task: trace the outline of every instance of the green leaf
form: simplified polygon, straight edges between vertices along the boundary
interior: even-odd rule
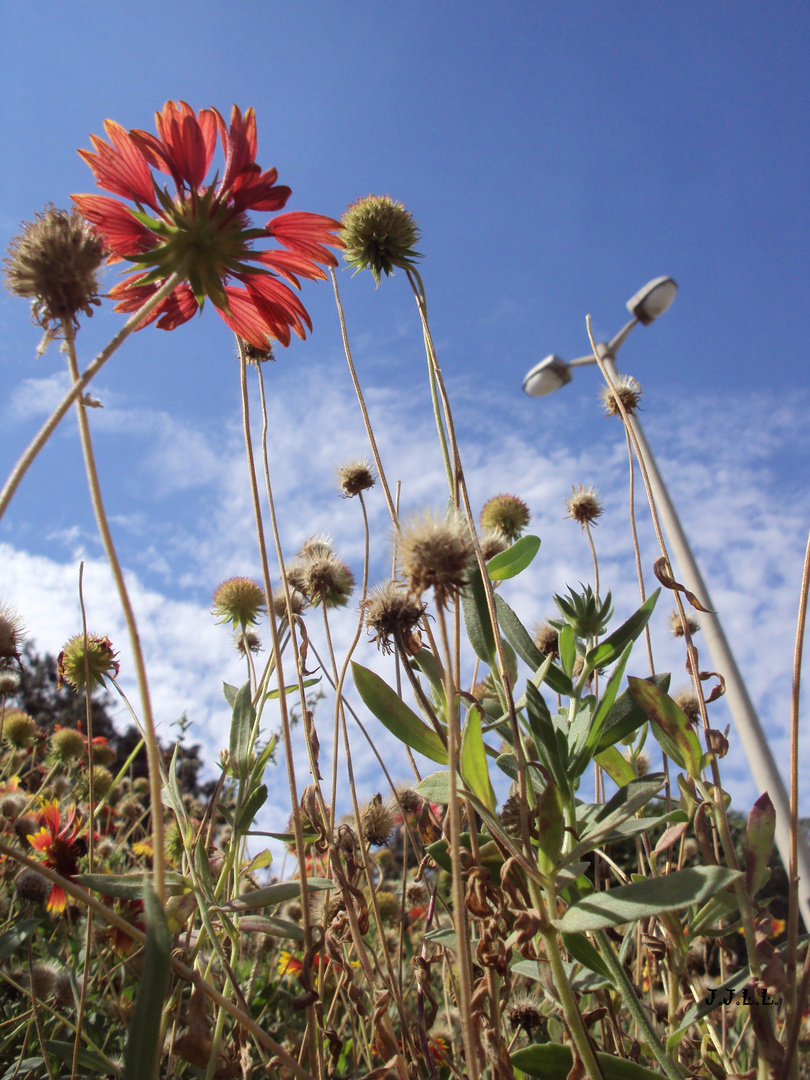
[[[645,600],[641,606],[628,620],[591,650],[586,656],[585,662],[592,670],[606,667],[613,663],[622,653],[628,645],[633,643],[639,636],[648,622],[656,603],[661,590],[659,588]]]
[[[630,764],[615,747],[611,745],[594,756],[594,761],[607,772],[613,782],[621,786],[625,785],[637,777]]]
[[[416,792],[429,802],[445,805],[450,803],[450,771],[437,771],[423,778],[416,787]]]
[[[764,792],[754,804],[749,814],[746,832],[746,885],[752,898],[762,887],[768,878],[768,861],[773,845],[776,820],[776,813],[768,793]]]
[[[462,734],[459,761],[459,770],[462,778],[467,786],[489,809],[492,813],[496,812],[497,807],[495,794],[490,781],[488,769],[486,749],[483,740],[481,726],[481,711],[474,705],[468,712]]]
[[[559,631],[558,638],[558,645],[560,658],[563,670],[567,676],[571,677],[576,660],[577,655],[574,632],[571,625],[567,624]]]
[[[38,918],[31,918],[21,920],[13,925],[0,936],[0,961],[16,951],[37,928],[41,925],[43,920]]]
[[[513,1053],[510,1058],[512,1065],[530,1075],[538,1077],[542,1080],[565,1080],[573,1071],[573,1055],[570,1045],[555,1043],[531,1044]],[[596,1051],[596,1057],[606,1080],[660,1080],[662,1073],[647,1068],[627,1059]]]
[[[505,580],[516,576],[529,566],[536,556],[541,544],[540,538],[533,535],[527,535],[517,540],[511,547],[490,559],[487,563],[487,571],[491,580],[496,581]]]
[[[129,1029],[124,1059],[124,1080],[156,1080],[162,1043],[161,1034],[161,1020],[165,1001],[169,987],[171,939],[162,906],[147,879],[144,885],[144,899],[146,922],[146,941],[143,965],[136,994],[135,1008]]]
[[[439,665],[434,654],[422,647],[417,655],[410,660],[412,669],[419,671],[426,676],[437,701],[441,702],[444,708],[444,682]]]
[[[273,861],[273,857],[272,853],[269,849],[265,849],[257,854],[250,862],[246,869],[246,873],[252,873],[258,870],[263,869],[270,865]]]
[[[611,675],[594,715],[585,741],[580,751],[575,755],[571,770],[574,777],[580,776],[590,762],[599,743],[607,718],[616,698],[618,691],[632,647],[632,642],[625,650]]]
[[[251,699],[251,685],[247,683],[239,689],[234,702],[230,735],[230,760],[234,773],[241,779],[247,779],[250,769],[251,736],[256,716],[256,712]]]
[[[601,976],[613,986],[614,980],[609,968],[595,947],[582,933],[565,933],[561,935],[563,944],[567,952],[576,960],[589,970]]]
[[[266,916],[248,915],[240,919],[237,924],[238,932],[255,933],[260,933],[279,938],[302,941],[305,936],[302,925],[285,920]]]
[[[537,801],[537,822],[539,835],[537,853],[537,864],[539,872],[548,877],[552,876],[562,849],[564,834],[564,809],[558,786],[549,783]]]
[[[632,694],[650,718],[656,739],[669,756],[694,779],[698,779],[701,774],[702,751],[696,735],[688,719],[676,703],[663,691],[651,682],[630,676],[627,681]]]
[[[499,626],[503,634],[524,662],[535,672],[544,665],[547,659],[539,650],[515,613],[499,594],[495,594],[495,605]],[[569,677],[558,667],[551,662],[546,673],[545,681],[553,692],[565,696],[572,696],[573,686]]]
[[[242,833],[249,829],[254,820],[256,815],[266,801],[268,796],[268,790],[266,784],[261,784],[253,790],[239,814],[237,821],[237,832]]]
[[[250,779],[251,785],[255,786],[262,780],[267,763],[275,748],[277,740],[277,736],[273,735],[259,755],[251,771]]]
[[[321,676],[304,680],[303,684],[304,690],[321,682]],[[299,690],[298,682],[284,687],[284,692],[285,696],[291,693]],[[277,699],[280,695],[279,690],[275,689],[268,692],[265,696],[265,700],[270,700]]]
[[[556,924],[562,932],[591,932],[684,908],[707,901],[713,895],[742,876],[741,872],[715,866],[688,869],[619,887],[608,892],[595,893],[573,905]]]
[[[634,732],[647,721],[647,714],[636,701],[629,689],[626,689],[616,700],[607,717],[597,748],[597,753],[604,751],[610,746]],[[661,673],[649,677],[649,681],[660,687],[665,692],[669,691],[670,673]]]
[[[530,681],[527,685],[527,711],[530,727],[536,743],[539,757],[542,763],[549,771],[556,784],[564,791],[568,790],[566,771],[567,762],[561,756],[563,749],[557,737],[557,732],[541,694]]]
[[[422,721],[376,673],[353,661],[352,670],[356,687],[361,698],[367,707],[395,737],[426,757],[445,766],[448,760],[446,747],[435,731]]]
[[[300,881],[293,880],[278,883],[246,893],[239,897],[220,905],[216,910],[245,911],[274,906],[299,897],[301,889]],[[314,878],[307,877],[307,888],[312,891],[325,890],[332,890],[336,887],[333,881],[327,878]]]
[[[73,879],[83,886],[104,895],[122,899],[139,900],[144,898],[144,873],[138,872],[119,874],[96,873],[92,874],[77,874]],[[178,873],[169,872],[166,876],[166,896],[180,896],[189,889],[189,883]]]
[[[223,690],[224,696],[229,706],[233,709],[238,692],[238,688],[228,683],[223,683]]]
[[[109,1076],[111,1072],[111,1063],[96,1052],[84,1047],[80,1047],[78,1055],[78,1063],[82,1068],[95,1075]],[[72,1064],[74,1049],[74,1042],[54,1040],[45,1040],[46,1049],[64,1063],[68,1065]]]
[[[497,668],[497,656],[495,639],[486,600],[486,594],[480,569],[476,565],[470,570],[467,585],[461,594],[461,598],[465,624],[469,640],[477,656],[492,668]]]
[[[609,801],[599,810],[593,823],[588,825],[581,833],[581,841],[567,854],[566,861],[575,861],[587,852],[603,844],[609,835],[653,798],[664,784],[666,779],[664,774],[652,774],[641,778],[634,778],[615,793]],[[616,891],[612,889],[611,896]]]
[[[497,756],[496,765],[511,779],[519,783],[519,774],[516,756],[511,751]],[[542,793],[546,786],[546,781],[536,765],[532,766],[527,766],[526,773],[528,781],[534,791],[538,795]]]

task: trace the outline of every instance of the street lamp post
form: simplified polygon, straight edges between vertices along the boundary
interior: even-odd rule
[[[790,864],[790,809],[786,789],[717,615],[714,611],[710,596],[641,426],[636,417],[629,417],[645,464],[659,516],[684,583],[709,610],[701,613],[700,625],[714,666],[725,678],[726,699],[758,789],[768,792],[776,812],[776,843],[786,870]],[[671,278],[661,277],[650,282],[626,304],[633,317],[610,342],[597,344],[598,355],[613,382],[618,378],[614,355],[636,324],[648,325],[668,308],[675,296],[677,285]],[[523,390],[531,396],[544,396],[571,382],[571,368],[598,363],[593,353],[567,363],[552,353],[529,371],[523,382]],[[803,886],[799,898],[800,908],[806,929],[810,929],[810,897],[807,886],[810,881],[810,854],[801,836],[798,847],[798,875]]]

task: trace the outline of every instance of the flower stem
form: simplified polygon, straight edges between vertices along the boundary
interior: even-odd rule
[[[430,342],[426,330],[423,334],[425,341],[425,347],[427,355],[430,391],[441,451],[452,498],[454,491],[453,472],[444,425],[441,414],[436,376]],[[422,280],[417,270],[413,269],[406,272],[418,304],[425,317],[425,328],[427,325],[427,312],[426,297]]]

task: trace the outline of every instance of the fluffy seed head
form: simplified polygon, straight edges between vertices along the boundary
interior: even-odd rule
[[[255,625],[259,618],[266,610],[264,589],[252,579],[241,577],[235,577],[225,581],[218,586],[213,595],[212,613],[220,623],[231,622],[234,627]]]
[[[583,528],[587,525],[595,523],[597,518],[604,512],[599,499],[597,489],[580,485],[572,488],[572,495],[567,501],[568,517],[577,521]]]
[[[0,696],[4,697],[9,696],[13,696],[19,688],[20,682],[19,676],[16,672],[9,669],[0,669]]]
[[[399,540],[399,560],[400,570],[410,592],[418,597],[432,587],[438,603],[444,603],[449,596],[461,590],[466,583],[467,574],[473,555],[473,547],[464,522],[460,515],[453,513],[441,518],[428,511],[413,519],[403,528]]]
[[[0,602],[0,660],[14,660],[19,662],[20,656],[19,652],[24,636],[22,620],[19,614],[15,609],[8,605]]]
[[[52,333],[59,330],[63,319],[71,320],[76,326],[79,311],[92,316],[94,306],[99,306],[97,271],[105,255],[104,243],[91,225],[75,210],[68,212],[50,205],[31,222],[23,222],[23,231],[12,240],[4,264],[4,281],[8,291],[32,300],[32,319],[44,329]]]
[[[54,989],[56,976],[54,968],[47,964],[36,964],[32,966],[30,973],[30,986],[35,996],[39,999],[44,999],[50,996]]]
[[[344,497],[350,498],[372,488],[375,482],[374,472],[368,461],[364,459],[347,463],[337,469],[338,484]]]
[[[421,647],[421,638],[416,630],[426,606],[391,581],[387,581],[375,587],[363,602],[362,606],[366,627],[379,648],[386,653],[391,653],[396,645],[412,655]]]
[[[2,729],[4,742],[15,748],[22,748],[30,746],[36,737],[37,729],[34,719],[21,709],[10,709],[6,710]]]
[[[34,870],[26,868],[19,872],[14,880],[14,888],[17,895],[23,900],[34,903],[45,904],[50,896],[52,885],[45,877]]]
[[[600,398],[605,410],[605,416],[622,415],[616,400],[617,396],[628,415],[632,415],[637,412],[642,391],[640,385],[632,376],[622,375],[615,380],[615,392],[607,385],[600,390]]]
[[[690,688],[685,688],[673,695],[673,700],[687,717],[692,724],[697,723],[700,717],[700,705],[697,697]]]
[[[394,810],[388,801],[383,801],[381,796],[378,792],[360,812],[361,825],[364,837],[367,843],[373,846],[382,846],[386,843],[392,831],[394,823]]]
[[[50,746],[51,756],[56,762],[67,763],[83,756],[86,750],[84,738],[80,732],[71,728],[60,728],[51,735]]]
[[[286,619],[287,615],[287,608],[284,593],[283,585],[280,583],[273,588],[273,603],[275,614],[278,619]],[[293,615],[300,615],[304,609],[306,603],[306,599],[302,593],[295,588],[291,582],[288,582],[290,595],[290,604]]]
[[[75,691],[85,686],[89,669],[89,691],[106,684],[106,679],[118,677],[120,665],[109,637],[92,634],[87,634],[87,647],[85,651],[84,635],[79,634],[69,640],[58,656],[57,665],[59,686],[66,681]]]
[[[525,502],[516,496],[508,494],[500,494],[489,499],[481,510],[480,521],[484,530],[499,531],[511,542],[517,540],[528,525],[531,517],[529,509]]]
[[[537,628],[534,635],[534,642],[539,651],[546,656],[550,656],[555,660],[559,654],[559,634],[558,629],[547,622]]]
[[[235,634],[234,639],[235,647],[241,656],[246,656],[248,652],[255,654],[261,651],[262,645],[261,639],[255,631],[240,631]]]
[[[322,605],[328,608],[345,606],[355,585],[354,573],[336,556],[330,537],[318,536],[310,539],[302,547],[295,562],[286,571],[288,583],[314,605]]]
[[[518,997],[507,1007],[506,1012],[510,1025],[514,1031],[521,1029],[529,1034],[543,1023],[543,1017],[538,1004],[534,999],[527,997]]]
[[[651,766],[650,757],[644,750],[637,755],[635,762],[635,766],[636,772],[639,777],[643,777],[649,773]]]
[[[345,245],[344,260],[355,268],[357,272],[368,267],[378,286],[382,272],[389,276],[395,267],[406,269],[414,268],[415,260],[423,257],[414,249],[421,233],[411,214],[403,205],[386,196],[369,195],[350,204],[342,218],[342,239]]]
[[[677,609],[673,609],[670,614],[669,619],[670,628],[674,637],[681,638],[685,636],[684,626],[680,615]],[[699,629],[699,625],[692,613],[686,612],[685,617],[686,622],[690,635],[694,635]]]
[[[487,561],[506,550],[510,546],[510,542],[504,533],[499,530],[487,530],[480,535],[479,540],[484,560]]]

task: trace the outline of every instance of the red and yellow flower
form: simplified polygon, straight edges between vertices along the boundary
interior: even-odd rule
[[[40,830],[37,834],[28,834],[28,842],[43,856],[42,862],[65,878],[71,879],[78,872],[78,861],[84,850],[77,839],[82,826],[75,821],[75,807],[71,807],[63,824],[57,800],[48,801],[43,799],[39,810]],[[61,886],[53,885],[47,904],[47,911],[63,912],[66,905],[66,894]]]
[[[88,194],[72,195],[76,207],[101,233],[110,249],[109,263],[125,259],[141,268],[110,290],[119,311],[134,312],[150,298],[170,275],[180,270],[185,279],[144,321],[170,331],[190,319],[209,297],[226,324],[246,342],[265,351],[273,338],[288,346],[291,331],[303,338],[312,321],[300,300],[281,278],[300,289],[299,278],[326,278],[323,266],[338,265],[328,246],[343,246],[335,234],[341,224],[330,218],[306,212],[289,212],[269,220],[264,227],[253,227],[247,212],[273,212],[284,208],[292,189],[276,184],[277,170],[262,171],[256,162],[257,134],[254,110],[232,109],[229,126],[214,107],[196,112],[184,102],[169,102],[156,115],[157,136],[138,129],[126,130],[111,119],[104,122],[109,142],[90,136],[94,151],[78,151],[95,174],[97,186],[134,203],[134,208],[117,198]],[[205,184],[219,137],[225,160],[221,179]],[[255,251],[253,241],[275,239],[282,248]],[[172,178],[175,193],[157,183],[153,169]]]

